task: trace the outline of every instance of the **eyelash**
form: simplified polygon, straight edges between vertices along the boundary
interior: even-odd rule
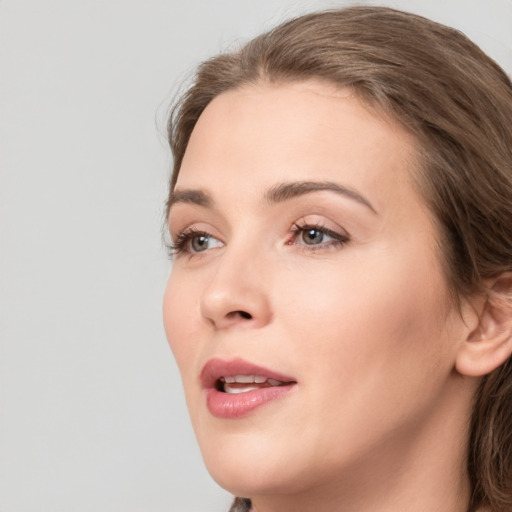
[[[210,237],[211,235],[205,231],[201,230],[192,227],[184,230],[180,233],[178,235],[175,242],[169,242],[168,247],[169,257],[172,259],[182,254],[187,254],[191,255],[198,254],[190,250],[191,249],[187,246],[194,237],[201,236]]]
[[[288,245],[300,245],[304,250],[311,251],[317,251],[330,249],[340,247],[350,242],[350,237],[345,233],[340,233],[330,229],[319,223],[294,223],[293,228],[292,226],[293,240],[288,241]],[[298,237],[312,230],[316,230],[323,234],[332,238],[333,240],[319,244],[297,244],[296,241]]]
[[[285,243],[291,245],[301,246],[302,250],[313,251],[326,250],[342,246],[350,242],[350,237],[346,234],[342,234],[325,227],[320,223],[294,223],[291,229],[293,237]],[[168,247],[169,257],[172,259],[180,255],[201,256],[201,251],[192,251],[189,246],[190,242],[197,236],[211,237],[212,235],[208,232],[191,227],[186,229],[177,235],[175,242],[169,242]],[[300,244],[296,242],[299,236],[313,230],[316,230],[325,235],[329,236],[333,240],[319,244]]]

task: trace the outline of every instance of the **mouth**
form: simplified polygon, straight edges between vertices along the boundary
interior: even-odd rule
[[[237,375],[233,376],[221,376],[216,383],[216,389],[224,393],[237,394],[272,387],[284,386],[289,383],[263,376],[251,375]]]
[[[226,361],[219,359],[211,359],[206,363],[201,372],[201,382],[206,394],[206,405],[213,416],[220,418],[236,418],[247,415],[259,407],[275,400],[283,398],[297,385],[297,381],[290,377],[240,359]]]

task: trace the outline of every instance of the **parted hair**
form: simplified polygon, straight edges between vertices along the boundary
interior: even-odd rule
[[[418,188],[435,217],[439,233],[438,250],[448,285],[455,300],[476,293],[487,293],[489,301],[498,300],[512,318],[512,299],[494,296],[484,285],[487,280],[512,271],[512,83],[504,71],[461,32],[416,15],[382,7],[360,6],[309,14],[290,20],[248,42],[241,49],[214,57],[200,65],[193,84],[175,105],[169,118],[168,133],[174,160],[170,189],[174,188],[191,133],[201,113],[214,98],[226,91],[257,83],[321,80],[340,87],[352,89],[369,108],[393,118],[412,134],[416,142],[417,164],[411,172]],[[476,396],[471,420],[467,462],[472,488],[470,511],[485,507],[493,512],[510,512],[512,508],[512,363],[510,359],[483,379]]]

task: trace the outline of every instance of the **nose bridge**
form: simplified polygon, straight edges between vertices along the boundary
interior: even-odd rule
[[[212,269],[210,282],[206,284],[201,299],[201,314],[217,328],[224,328],[236,325],[250,325],[254,327],[260,327],[266,325],[271,319],[270,298],[268,292],[268,282],[265,278],[265,258],[261,247],[250,243],[245,236],[230,244],[228,243],[221,254],[217,255]]]

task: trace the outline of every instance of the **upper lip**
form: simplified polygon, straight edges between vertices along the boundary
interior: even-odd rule
[[[214,388],[217,382],[221,377],[241,375],[252,375],[264,377],[287,383],[295,383],[296,379],[283,374],[238,358],[230,360],[225,360],[218,358],[214,358],[207,361],[203,367],[200,374],[201,383],[204,388]]]

